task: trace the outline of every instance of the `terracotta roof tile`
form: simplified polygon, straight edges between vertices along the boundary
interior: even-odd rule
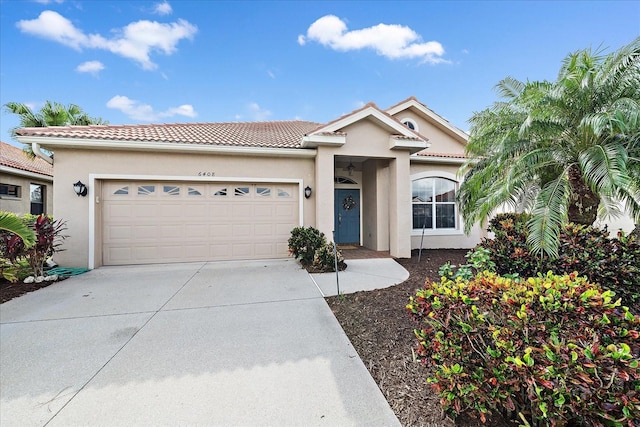
[[[104,125],[26,128],[15,130],[18,135],[29,136],[108,140],[115,141],[129,141],[234,146],[278,148],[299,148],[303,136],[320,126],[319,123],[304,121],[274,121],[272,122],[239,122],[217,123],[187,123],[136,125]]]
[[[437,157],[450,158],[465,159],[469,158],[464,154],[452,153],[439,153],[429,152],[428,150],[424,150],[419,152],[418,151],[417,155],[423,157]]]
[[[42,159],[38,158],[32,159],[28,158],[22,149],[0,141],[0,165],[30,172],[37,173],[49,176],[53,176],[53,166]]]

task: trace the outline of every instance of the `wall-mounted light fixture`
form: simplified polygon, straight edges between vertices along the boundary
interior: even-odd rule
[[[307,186],[304,190],[304,194],[306,199],[310,198],[312,193],[312,190],[310,186]]]
[[[78,183],[73,184],[73,186],[74,190],[78,197],[79,196],[86,196],[88,190],[85,184],[84,184],[80,181],[76,182]]]

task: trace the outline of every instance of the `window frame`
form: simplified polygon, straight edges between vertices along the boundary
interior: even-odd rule
[[[36,215],[47,214],[46,203],[46,198],[47,186],[44,184],[40,184],[31,182],[29,188],[30,212],[31,215]],[[32,194],[34,191],[33,187],[38,187],[40,190],[40,201],[35,203]],[[34,209],[35,207],[39,207],[39,209]]]
[[[463,234],[461,223],[460,211],[454,195],[454,202],[438,202],[436,199],[436,183],[438,179],[445,180],[453,183],[456,196],[459,190],[460,182],[456,180],[454,175],[447,173],[430,172],[432,173],[423,173],[412,176],[410,185],[411,197],[411,219],[412,235],[421,235],[423,231],[422,227],[418,228],[413,228],[414,205],[425,205],[430,206],[432,219],[432,228],[425,228],[423,233],[431,235],[455,235]],[[413,202],[414,183],[423,179],[433,179],[433,188],[432,201],[426,202]],[[438,228],[436,223],[437,219],[436,210],[438,205],[449,205],[454,207],[454,211],[453,218],[455,222],[455,227]]]
[[[13,200],[21,200],[22,198],[22,187],[23,186],[19,185],[4,183],[0,183],[0,187],[6,188],[7,192],[7,194],[0,194],[0,198],[4,199]],[[9,194],[12,187],[15,191],[15,195],[13,194]]]

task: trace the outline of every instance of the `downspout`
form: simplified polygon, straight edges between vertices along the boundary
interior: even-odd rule
[[[38,143],[33,142],[31,145],[32,149],[32,152],[38,157],[44,160],[48,163],[52,165],[53,165],[53,159],[49,156],[43,153],[40,149],[40,147]]]

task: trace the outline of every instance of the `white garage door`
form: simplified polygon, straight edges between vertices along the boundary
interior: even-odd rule
[[[287,257],[288,252],[288,240],[291,230],[299,224],[298,184],[262,183],[224,183],[138,182],[106,181],[103,185],[102,197],[103,265],[141,264]]]

